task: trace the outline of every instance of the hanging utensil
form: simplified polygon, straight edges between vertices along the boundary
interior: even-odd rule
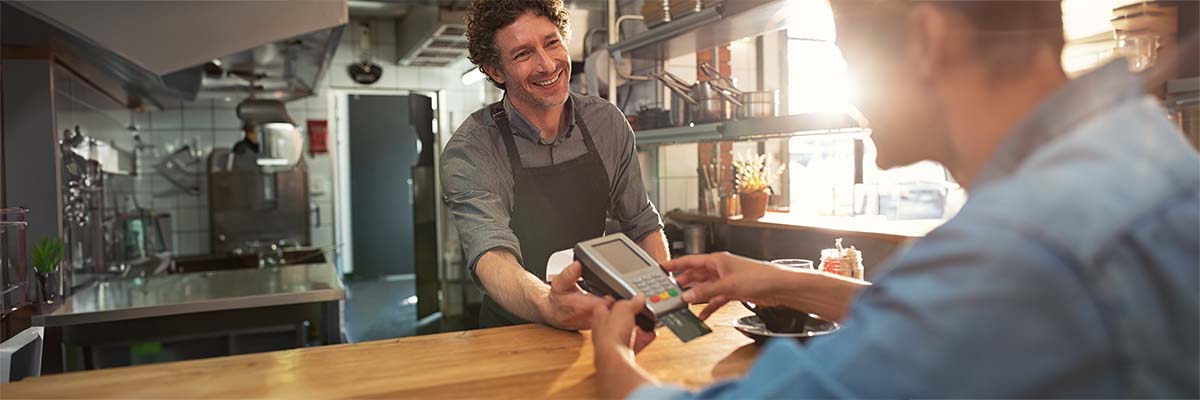
[[[372,62],[371,46],[370,37],[371,33],[370,26],[364,23],[359,25],[359,62],[351,64],[347,67],[347,71],[352,79],[356,82],[362,84],[372,84],[378,81],[382,75],[382,69],[379,65]]]
[[[672,79],[665,76],[666,72],[662,74],[651,74],[651,76],[659,80],[675,94],[690,104],[695,104],[696,100],[692,97],[690,88],[686,85],[681,85]]]
[[[729,91],[738,96],[740,96],[743,92],[736,88],[732,78],[723,75],[708,63],[701,63],[700,68],[708,75],[714,79],[708,82],[714,82],[720,89]]]
[[[660,75],[674,82],[678,86],[687,88],[692,86],[694,84],[687,81],[672,73],[666,71],[662,71]]]

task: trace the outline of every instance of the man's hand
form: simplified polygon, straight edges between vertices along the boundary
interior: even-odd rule
[[[654,382],[653,378],[637,366],[633,356],[647,343],[637,343],[642,341],[645,333],[635,326],[635,317],[645,306],[646,300],[644,294],[639,294],[632,299],[618,301],[609,308],[599,305],[592,311],[592,335],[594,359],[602,398],[624,398],[640,385]],[[653,340],[653,331],[648,338]],[[638,336],[633,335],[636,329]]]
[[[597,307],[607,308],[612,305],[614,300],[610,297],[598,297],[587,293],[578,288],[577,281],[581,278],[582,267],[579,262],[573,262],[550,282],[550,290],[541,306],[540,313],[547,324],[563,329],[574,330],[590,329],[593,310]]]

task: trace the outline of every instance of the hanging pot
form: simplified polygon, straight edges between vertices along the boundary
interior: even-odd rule
[[[368,85],[377,82],[383,74],[382,67],[372,61],[371,44],[371,28],[369,24],[361,24],[358,26],[359,40],[358,46],[360,50],[359,61],[348,66],[347,71],[352,80],[360,84]]]
[[[347,73],[350,75],[351,79],[360,84],[372,84],[378,81],[382,75],[383,72],[381,67],[377,64],[368,61],[368,62],[353,63],[347,67]]]

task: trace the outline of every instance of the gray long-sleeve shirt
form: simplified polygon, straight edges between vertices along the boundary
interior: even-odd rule
[[[445,202],[461,237],[469,268],[473,271],[479,258],[489,250],[500,248],[507,249],[521,259],[519,241],[509,226],[514,204],[514,177],[499,130],[487,107],[473,113],[458,129],[443,150],[441,162],[441,180]],[[648,198],[642,179],[632,130],[622,113],[614,106],[601,98],[571,94],[566,104],[566,118],[569,124],[553,143],[543,142],[536,128],[515,109],[506,98],[504,102],[523,167],[528,168],[560,164],[585,155],[587,150],[582,134],[574,121],[574,113],[578,112],[587,126],[609,178],[609,217],[619,222],[621,231],[636,241],[663,227],[659,214]]]

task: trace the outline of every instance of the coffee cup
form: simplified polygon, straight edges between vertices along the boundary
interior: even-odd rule
[[[743,301],[742,305],[756,314],[768,330],[775,333],[796,333],[803,332],[807,323],[812,317],[806,312],[782,306],[766,307]],[[803,269],[813,269],[813,261],[804,259],[777,259],[770,262],[785,267]]]
[[[766,329],[774,333],[799,333],[803,332],[808,321],[812,318],[808,313],[783,306],[763,307],[750,302],[742,302],[743,306],[756,314],[763,323]]]
[[[777,259],[770,261],[770,263],[781,266],[790,268],[803,269],[815,269],[813,260],[801,259]]]

